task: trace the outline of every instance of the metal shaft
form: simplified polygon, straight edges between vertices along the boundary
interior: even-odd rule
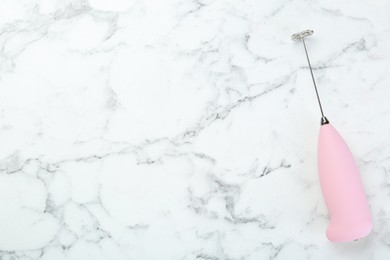
[[[297,41],[302,41],[303,43],[304,48],[306,56],[310,71],[315,90],[320,109],[322,117],[321,118],[321,125],[324,125],[329,123],[329,122],[325,116],[323,110],[318,91],[313,73],[307,49],[305,41],[305,37],[311,36],[314,33],[313,30],[306,30],[301,32],[293,34],[291,37],[292,40]]]
[[[323,118],[325,118],[322,106],[319,95],[317,87],[313,73],[313,72],[310,61],[308,54],[307,48],[306,45],[305,40],[303,37],[302,40],[306,56],[307,60],[311,75],[315,90],[316,94],[320,109],[322,117]]]

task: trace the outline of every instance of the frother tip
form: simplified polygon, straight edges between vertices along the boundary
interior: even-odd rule
[[[300,41],[304,38],[312,35],[315,32],[312,30],[304,30],[304,31],[297,33],[293,34],[291,37],[292,40],[296,41]]]

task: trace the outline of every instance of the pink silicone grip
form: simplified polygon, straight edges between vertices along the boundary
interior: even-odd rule
[[[348,147],[342,138],[334,128],[329,123],[321,126],[319,135],[318,158],[319,174],[321,186],[324,198],[329,211],[330,219],[330,223],[326,233],[329,240],[335,242],[345,242],[358,239],[368,235],[372,228],[372,221],[368,204],[358,170],[352,155]]]

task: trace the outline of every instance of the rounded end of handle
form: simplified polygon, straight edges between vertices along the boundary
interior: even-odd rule
[[[365,237],[371,232],[372,228],[372,224],[371,220],[367,220],[366,223],[362,223],[358,226],[353,226],[353,227],[346,225],[339,225],[331,223],[328,228],[326,234],[328,239],[333,242],[349,242],[357,240]]]

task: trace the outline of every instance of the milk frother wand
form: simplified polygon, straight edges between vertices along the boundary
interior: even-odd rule
[[[321,113],[321,124],[318,142],[318,168],[321,187],[325,202],[329,212],[330,222],[326,234],[329,240],[335,242],[345,242],[359,239],[369,234],[372,228],[372,221],[368,204],[356,164],[350,151],[343,139],[339,134],[332,126],[324,115],[316,84],[306,46],[305,37],[311,36],[314,32],[310,29],[291,35],[292,40],[298,41],[302,41],[316,94]]]

